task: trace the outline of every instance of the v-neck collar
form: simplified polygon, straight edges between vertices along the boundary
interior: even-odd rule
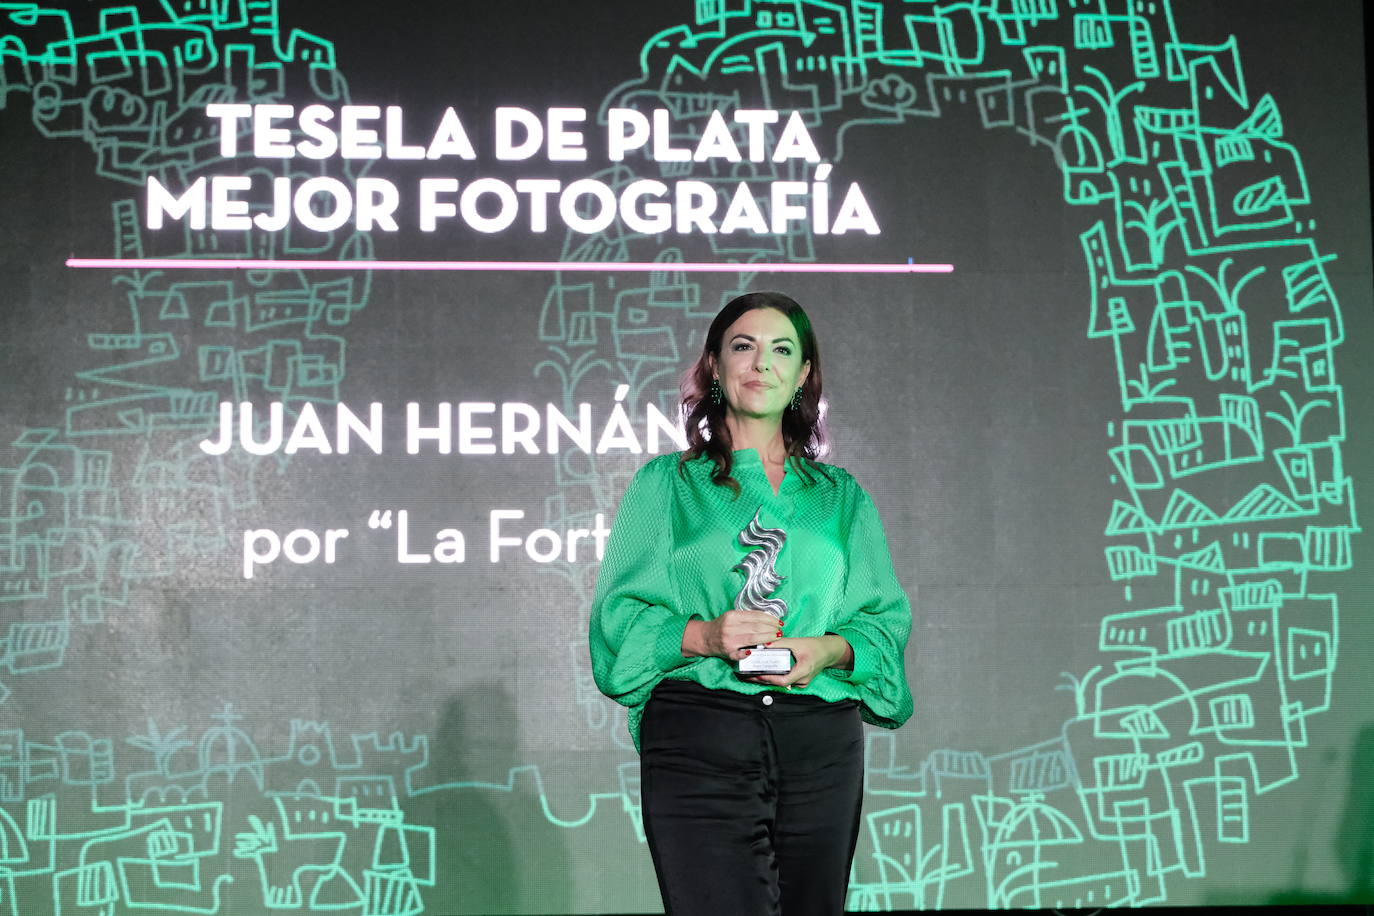
[[[736,467],[746,467],[762,479],[764,487],[770,496],[776,499],[781,497],[785,489],[790,489],[792,480],[796,477],[795,469],[792,465],[793,459],[790,455],[785,458],[783,464],[783,476],[776,491],[768,478],[761,455],[757,449],[751,447],[733,450],[734,463]]]

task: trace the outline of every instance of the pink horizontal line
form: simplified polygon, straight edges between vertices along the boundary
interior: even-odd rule
[[[756,272],[761,273],[865,273],[888,274],[921,273],[951,273],[954,269],[953,264],[894,263],[682,262],[548,261],[461,261],[190,258],[71,258],[65,261],[67,267],[81,269],[263,269],[303,270],[464,271],[512,271],[627,272],[672,271],[712,273]]]

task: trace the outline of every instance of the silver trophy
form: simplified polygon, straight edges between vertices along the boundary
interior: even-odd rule
[[[758,610],[776,617],[781,622],[788,610],[787,602],[770,595],[785,581],[777,573],[775,565],[778,554],[786,540],[786,532],[781,529],[764,528],[759,521],[760,505],[750,523],[739,534],[739,543],[751,549],[734,569],[745,573],[746,580],[735,599],[735,608]],[[749,655],[739,661],[738,670],[741,675],[786,674],[791,670],[794,660],[791,651],[787,648],[755,646]]]

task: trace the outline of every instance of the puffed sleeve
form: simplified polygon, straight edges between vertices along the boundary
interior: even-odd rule
[[[827,675],[846,680],[859,690],[864,719],[876,725],[895,729],[912,715],[913,703],[904,667],[904,654],[911,627],[911,610],[909,600],[896,577],[880,517],[869,495],[855,484],[855,506],[847,542],[847,569],[844,592],[844,607],[848,610],[833,632],[847,639],[854,652],[853,670],[826,669]]]
[[[675,591],[669,575],[669,504],[672,481],[666,475],[676,473],[676,458],[664,455],[640,469],[625,492],[613,524],[598,577],[590,615],[589,645],[595,683],[606,696],[630,708],[646,703],[650,692],[666,672],[696,660],[682,657],[681,648],[686,623],[694,616],[678,612]]]

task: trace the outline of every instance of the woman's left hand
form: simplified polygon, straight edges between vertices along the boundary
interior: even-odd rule
[[[829,667],[849,668],[853,663],[853,650],[845,638],[835,634],[828,634],[818,637],[786,637],[773,640],[766,645],[772,648],[785,648],[791,650],[794,660],[793,668],[786,675],[761,675],[745,679],[754,683],[780,687],[805,686],[820,672]]]

